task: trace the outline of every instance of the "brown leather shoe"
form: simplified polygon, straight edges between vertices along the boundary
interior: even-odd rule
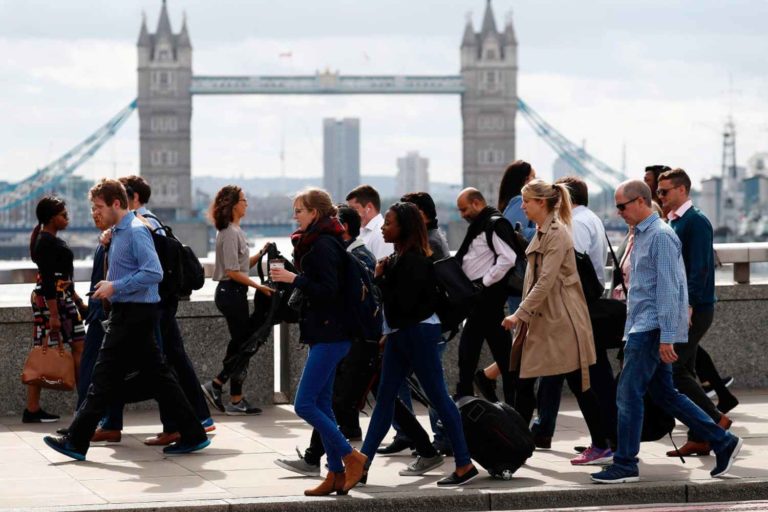
[[[150,446],[167,446],[175,442],[179,441],[181,437],[179,433],[175,432],[171,433],[162,432],[155,435],[157,436],[147,438],[144,440],[144,444]]]
[[[667,457],[705,456],[709,455],[711,450],[710,443],[708,442],[699,442],[689,440],[677,450],[671,450],[666,453]]]
[[[733,422],[730,418],[723,414],[718,422],[718,425],[725,430],[729,430]]]
[[[343,460],[346,475],[343,489],[346,493],[351,489],[360,481],[365,471],[365,464],[369,458],[356,449],[353,449]]]
[[[117,443],[121,441],[121,430],[105,430],[101,428],[97,428],[97,429],[92,436],[91,442],[104,442]]]
[[[329,471],[324,480],[317,487],[310,489],[304,491],[305,496],[326,496],[336,492],[337,495],[346,495],[347,491],[343,489],[345,482],[345,472],[338,473]]]

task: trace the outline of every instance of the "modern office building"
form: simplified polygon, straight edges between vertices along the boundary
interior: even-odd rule
[[[335,202],[343,202],[348,192],[360,184],[360,121],[356,118],[347,118],[341,119],[325,118],[323,122],[323,154],[324,166],[323,181],[324,187],[331,195]]]
[[[429,172],[428,174],[429,159],[420,156],[417,151],[410,151],[403,157],[397,159],[398,174],[397,172],[396,196],[400,197],[406,193],[411,192],[429,192]]]

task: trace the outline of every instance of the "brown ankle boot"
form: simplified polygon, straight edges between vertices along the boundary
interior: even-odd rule
[[[365,471],[365,464],[368,460],[367,456],[355,449],[353,451],[343,458],[346,476],[343,488],[345,492],[350,490],[359,482]]]
[[[718,422],[718,425],[725,430],[729,430],[733,422],[730,418],[723,414]]]
[[[700,442],[688,440],[686,443],[677,450],[672,450],[665,453],[669,457],[674,457],[683,456],[683,457],[696,455],[699,456],[706,456],[710,454],[711,447],[709,442]]]
[[[339,495],[344,495],[348,493],[343,489],[345,481],[345,472],[337,473],[330,471],[327,474],[325,479],[317,487],[310,489],[304,491],[305,496],[326,496],[335,492]]]

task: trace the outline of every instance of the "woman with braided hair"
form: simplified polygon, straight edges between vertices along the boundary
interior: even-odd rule
[[[39,201],[36,208],[36,215],[38,222],[30,237],[30,254],[32,259],[38,266],[36,285],[30,298],[34,316],[33,336],[35,345],[41,345],[47,337],[50,344],[65,343],[70,345],[75,365],[75,377],[78,378],[80,361],[83,350],[85,334],[83,319],[87,312],[87,307],[75,291],[73,280],[73,253],[65,241],[57,236],[58,232],[67,228],[69,221],[65,201],[54,196],[46,196]],[[59,416],[47,413],[40,406],[41,386],[27,385],[27,406],[23,413],[22,422],[27,423],[50,422],[59,420]]]

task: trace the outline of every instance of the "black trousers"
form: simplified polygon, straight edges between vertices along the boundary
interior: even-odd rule
[[[215,304],[225,318],[230,335],[230,340],[227,346],[226,353],[222,364],[223,368],[217,377],[222,384],[230,381],[230,392],[233,396],[242,394],[242,387],[247,375],[247,365],[244,369],[233,364],[240,358],[234,357],[242,352],[245,344],[256,329],[250,315],[247,293],[248,287],[230,280],[219,282],[215,294]]]
[[[603,423],[599,400],[592,387],[586,391],[582,391],[581,386],[581,370],[579,369],[564,375],[566,381],[571,391],[576,398],[583,417],[587,425],[592,440],[592,444],[601,449],[608,447],[607,440],[608,436]],[[528,378],[524,379],[518,379],[517,384],[519,390],[532,394],[537,378]],[[533,411],[533,407],[523,406],[520,404],[515,404],[516,409],[528,425],[532,419]]]
[[[159,310],[159,320],[163,351],[168,365],[172,368],[185,395],[192,406],[199,421],[203,421],[211,416],[206,400],[202,392],[199,380],[189,357],[186,351],[176,317],[178,306],[178,300],[174,298],[161,302]],[[178,432],[177,426],[162,405],[159,412],[164,432]]]
[[[206,438],[205,432],[174,375],[166,364],[154,338],[154,330],[157,313],[157,304],[131,303],[114,303],[110,315],[110,324],[93,370],[91,382],[87,395],[77,412],[69,429],[71,442],[79,450],[86,452],[92,436],[108,405],[120,397],[126,374],[138,368],[150,383],[155,398],[168,415],[178,426],[182,443],[200,443]]]
[[[473,377],[478,365],[483,342],[487,342],[495,361],[498,365],[502,377],[505,400],[508,404],[513,405],[515,389],[514,377],[509,370],[511,346],[512,341],[509,333],[501,325],[504,315],[504,306],[507,299],[507,292],[504,286],[498,283],[483,290],[478,302],[468,317],[461,334],[459,349],[459,381],[457,385],[457,392],[460,396],[473,395]]]
[[[696,372],[696,356],[699,343],[713,322],[714,309],[699,311],[694,310],[691,320],[692,324],[689,329],[688,343],[675,344],[675,350],[679,358],[673,365],[673,383],[678,390],[692,401],[708,415],[715,423],[719,422],[722,414],[715,406],[713,402],[707,397],[700,384]],[[698,441],[702,440],[695,439],[689,430],[689,438]]]

